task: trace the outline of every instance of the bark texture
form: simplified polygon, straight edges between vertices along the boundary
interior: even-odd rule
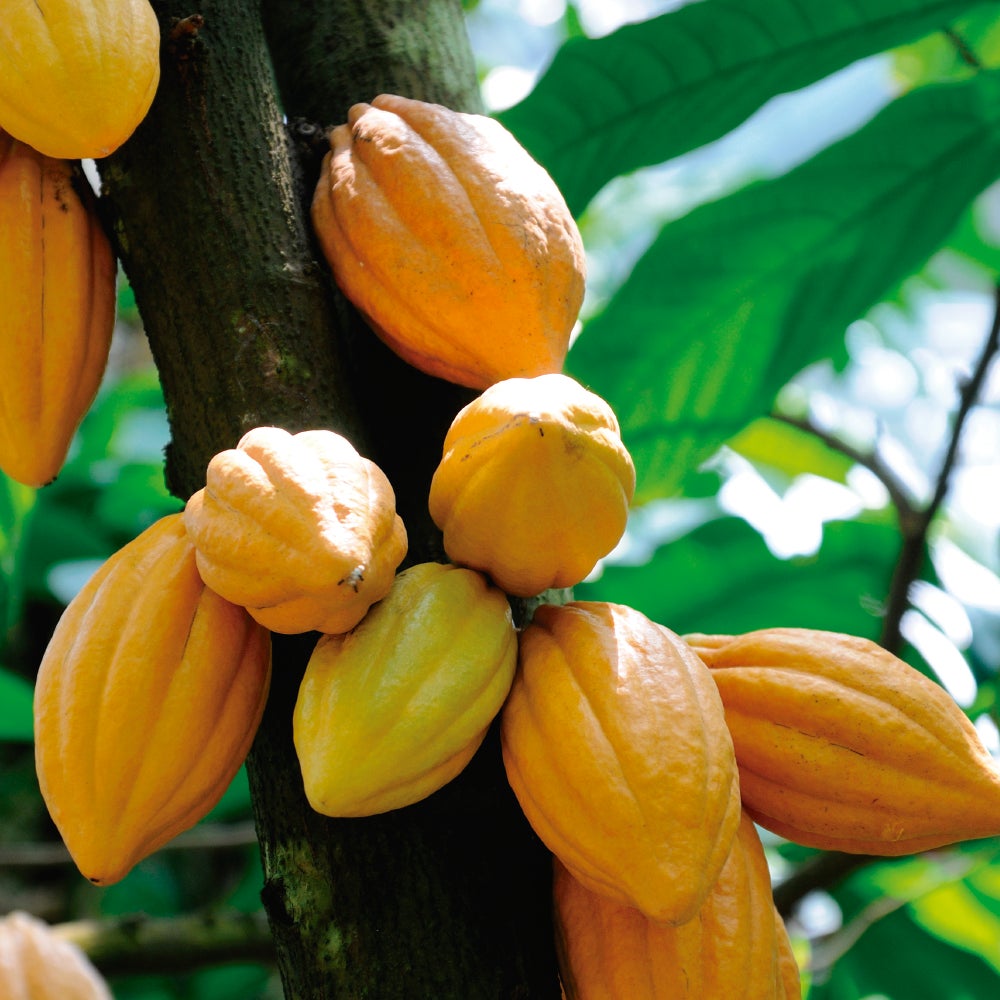
[[[107,216],[145,323],[162,381],[172,427],[166,474],[172,492],[184,499],[202,485],[208,459],[253,426],[327,427],[345,434],[389,474],[410,536],[409,563],[441,558],[440,539],[426,512],[427,490],[450,418],[471,394],[413,371],[381,345],[334,289],[309,233],[307,207],[318,169],[317,129],[344,120],[350,104],[387,90],[476,111],[480,105],[458,0],[347,2],[206,0],[195,9],[172,0],[152,0],[164,34],[161,88],[146,121],[124,148],[100,165]],[[558,998],[552,943],[549,857],[528,828],[505,780],[495,728],[464,774],[425,802],[380,817],[335,821],[315,814],[305,801],[291,737],[291,716],[299,678],[316,637],[276,638],[274,679],[269,706],[248,764],[265,877],[263,895],[288,1000],[311,998]]]

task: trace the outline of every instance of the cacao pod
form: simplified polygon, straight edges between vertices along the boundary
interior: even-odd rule
[[[0,919],[0,996],[7,1000],[114,1000],[108,986],[88,959],[78,947],[60,939],[45,922],[25,912],[15,911]]]
[[[443,533],[444,548],[452,561],[487,572],[506,593],[528,597],[550,588],[570,587],[580,582],[623,536],[636,481],[632,459],[621,441],[617,419],[606,402],[563,374],[548,374],[529,379],[509,379],[495,384],[457,414],[444,441],[443,457],[433,476],[429,499],[430,514]]]
[[[637,910],[587,890],[556,860],[554,890],[557,951],[565,994],[571,1000],[785,1000],[786,994],[779,954],[778,921],[771,893],[770,873],[760,841],[750,817],[744,816],[724,867],[695,918],[678,926],[655,923]]]
[[[400,572],[387,595],[350,634],[322,636],[307,666],[294,711],[294,738],[309,802],[318,812],[332,816],[362,816],[389,811],[424,799],[460,773],[482,742],[509,689],[516,664],[517,639],[506,597],[474,571],[426,562]]]
[[[732,637],[694,635],[686,638],[710,668],[721,695],[738,762],[743,804],[759,824],[799,844],[825,849],[888,856],[908,854],[964,840],[1000,834],[1000,776],[968,718],[940,686],[871,641],[837,633],[775,627]]]
[[[231,602],[244,606],[257,621],[276,633],[299,633],[314,630],[331,633],[348,632],[388,590],[407,548],[406,530],[395,511],[395,495],[389,482],[377,465],[359,455],[347,439],[329,430],[309,430],[294,435],[277,427],[258,427],[246,433],[235,448],[218,453],[209,463],[206,486],[191,497],[184,512],[185,524],[197,551],[197,566],[207,585]]]
[[[47,0],[44,4],[31,0],[5,0],[0,27],[0,127],[50,157],[71,159],[100,158],[110,154],[129,137],[145,115],[153,99],[159,79],[159,26],[148,0]]]
[[[114,325],[116,265],[111,246],[97,218],[93,196],[77,165],[46,156],[0,131],[0,300],[3,304],[3,334],[0,338],[0,369],[8,374],[0,383],[0,469],[24,485],[40,486],[52,480],[61,468],[76,429],[94,399],[105,369]]]
[[[314,228],[337,283],[383,341],[410,364],[434,376],[481,389],[501,379],[560,371],[585,290],[585,257],[577,227],[552,179],[498,122],[487,117],[454,112],[439,105],[384,94],[350,109],[347,123],[334,127],[311,209]]]
[[[202,584],[180,513],[163,518],[109,558],[65,609],[40,664],[35,693],[36,771],[47,807],[80,871],[95,884],[107,885],[123,878],[139,861],[200,820],[219,800],[247,754],[264,708],[270,676],[270,636],[241,608],[224,600]]]
[[[508,779],[529,822],[544,843],[586,888],[638,909],[655,921],[679,924],[695,916],[723,867],[739,823],[740,805],[736,766],[719,696],[703,663],[677,636],[629,607],[596,602],[577,602],[563,606],[541,606],[520,638],[519,668],[502,713],[502,748]]]
[[[800,972],[784,920],[775,908],[774,912],[778,952],[779,972],[784,992],[778,994],[784,1000],[802,1000]]]

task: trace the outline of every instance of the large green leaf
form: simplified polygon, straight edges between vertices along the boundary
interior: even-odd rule
[[[499,116],[552,175],[576,214],[610,178],[645,165],[659,163],[729,132],[772,96],[802,87],[854,61],[934,31],[978,4],[961,0],[770,0],[705,0],[595,40],[571,39],[560,49],[549,69],[528,98]]]
[[[783,561],[772,556],[759,534],[739,517],[713,521],[658,549],[650,561],[642,566],[607,566],[598,580],[574,587],[576,599],[603,600],[626,604],[679,633],[698,632],[736,634],[759,628],[786,626],[840,631],[871,638],[878,636],[880,622],[872,610],[884,597],[898,553],[898,533],[891,525],[860,522],[836,522],[825,525],[823,545],[815,557]]]
[[[806,364],[833,351],[843,340],[844,328],[925,260],[944,241],[973,198],[1000,174],[1000,74],[990,71],[965,82],[925,88],[895,101],[865,127],[779,179],[750,186],[667,225],[604,311],[586,325],[567,359],[569,371],[607,399],[616,411],[637,466],[640,500],[675,492],[689,471],[750,420],[768,410],[777,389]]]

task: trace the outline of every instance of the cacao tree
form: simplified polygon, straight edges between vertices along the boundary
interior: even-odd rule
[[[949,500],[970,415],[979,418],[980,454],[997,445],[995,389],[988,389],[1000,308],[971,333],[925,482],[913,484],[878,436],[823,422],[814,401],[836,384],[823,359],[844,368],[861,343],[905,356],[917,339],[902,322],[928,290],[967,289],[988,300],[1000,263],[983,214],[999,171],[996,58],[999,5],[947,0],[827,1],[662,3],[655,16],[588,38],[575,5],[567,4],[559,49],[526,98],[496,114],[560,186],[598,266],[566,370],[612,404],[639,476],[628,541],[575,596],[630,605],[678,632],[737,633],[776,625],[832,630],[873,639],[940,681],[937,646],[919,626],[921,585],[946,594],[934,533],[997,568]],[[417,372],[385,348],[335,286],[310,225],[309,208],[329,130],[353,104],[388,92],[484,113],[470,19],[458,0],[151,2],[161,31],[160,82],[150,110],[130,140],[96,165],[101,216],[123,268],[120,314],[142,324],[156,375],[96,404],[64,474],[37,494],[6,483],[4,507],[8,641],[10,718],[24,718],[24,677],[31,678],[58,611],[52,580],[31,567],[102,557],[202,488],[209,459],[256,425],[337,430],[387,473],[410,540],[406,564],[446,559],[427,505],[431,481],[451,419],[476,393]],[[96,924],[67,929],[124,996],[209,995],[214,981],[188,972],[233,961],[274,963],[284,997],[559,998],[550,855],[529,826],[505,776],[496,724],[465,771],[419,804],[363,819],[327,819],[308,806],[292,740],[292,709],[315,636],[273,636],[272,692],[246,766],[259,868],[243,854],[230,877],[239,882],[242,915],[188,914],[182,897],[157,896],[157,859],[129,877],[142,907],[164,919],[120,918],[109,889],[52,908],[53,919],[104,915]],[[1000,972],[995,946],[997,845],[990,840],[892,862],[814,850],[766,837],[778,905],[788,920],[810,998],[990,996]],[[899,74],[881,101],[797,154],[752,169],[738,129],[775,99],[872,58]],[[781,559],[722,492],[749,468],[782,491],[806,475],[848,488],[862,469],[887,496],[820,524],[821,544]],[[120,495],[92,472],[126,415],[164,408],[170,427],[163,469],[120,464],[113,471],[163,480]],[[983,725],[997,713],[996,609],[969,607],[976,629],[956,656],[975,681],[965,709]],[[732,141],[737,169],[720,189],[698,175],[712,168],[703,147]],[[102,528],[73,527],[72,552],[46,550],[48,531],[86,509]],[[26,792],[25,734],[10,723],[11,799]],[[232,995],[281,995],[258,969]],[[840,925],[810,924],[807,900],[838,910]],[[213,874],[207,853],[183,872],[189,884]],[[527,623],[537,600],[513,599],[516,622]],[[115,495],[145,498],[142,510],[115,511]],[[667,189],[679,199],[664,211],[655,194]],[[56,839],[38,819],[37,838]],[[905,947],[907,963],[884,960]]]

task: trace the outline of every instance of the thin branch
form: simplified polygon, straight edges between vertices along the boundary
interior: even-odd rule
[[[243,847],[257,843],[254,823],[249,822],[225,825],[208,825],[197,827],[179,836],[161,847],[160,851],[223,849]],[[9,843],[0,845],[0,868],[21,867],[37,868],[73,864],[72,859],[67,849],[60,843]]]
[[[104,976],[136,974],[184,974],[201,968],[233,962],[256,962],[270,964],[275,961],[274,944],[263,911],[255,913],[210,914],[163,918],[128,916],[112,919],[78,921],[54,925],[52,929],[57,936],[80,947]]]
[[[916,513],[917,509],[907,490],[892,470],[881,458],[876,449],[866,450],[856,448],[835,435],[814,424],[806,418],[797,417],[772,411],[771,418],[804,431],[815,437],[833,450],[843,455],[872,472],[889,494],[890,500],[899,513],[901,518]]]
[[[829,446],[873,472],[885,486],[897,510],[902,542],[886,600],[880,644],[891,652],[898,653],[902,645],[901,622],[908,605],[911,585],[920,577],[930,528],[948,494],[959,453],[959,446],[966,421],[976,402],[991,364],[1000,349],[1000,283],[994,288],[994,312],[990,330],[971,375],[962,385],[949,443],[937,476],[934,494],[924,508],[916,508],[896,478],[874,453],[863,453],[807,422],[774,414],[775,418],[809,431]],[[775,889],[776,905],[787,916],[805,895],[812,891],[832,886],[856,870],[878,859],[868,855],[819,854],[803,864],[796,873]]]
[[[910,588],[920,575],[925,555],[929,530],[950,489],[962,435],[967,419],[977,400],[987,373],[1000,345],[1000,283],[994,288],[994,313],[990,330],[971,375],[961,387],[959,401],[947,450],[936,479],[935,491],[930,501],[914,519],[900,517],[903,544],[894,571],[887,600],[880,643],[889,651],[898,652],[902,644],[901,621],[909,605]]]

